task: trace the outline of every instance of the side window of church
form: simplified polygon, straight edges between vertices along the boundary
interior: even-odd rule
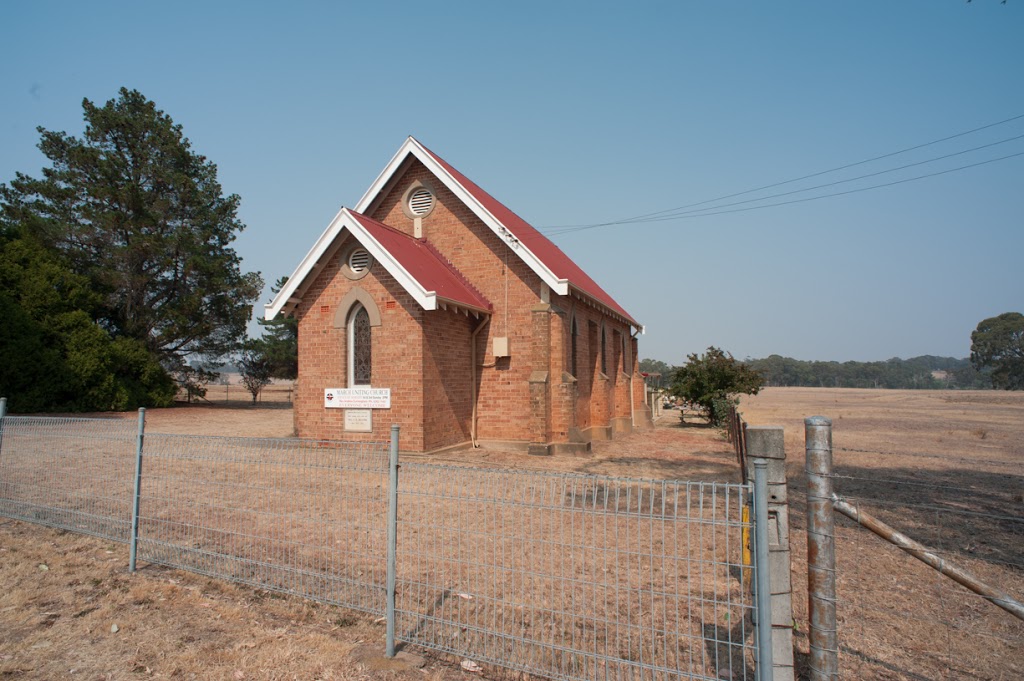
[[[579,332],[576,318],[573,315],[571,329],[571,372],[574,377],[578,377],[578,336]]]
[[[348,370],[349,386],[370,385],[372,372],[371,327],[368,312],[363,306],[357,304],[350,314],[348,328]]]
[[[600,340],[601,346],[600,350],[601,354],[601,370],[602,374],[608,375],[607,362],[607,336],[605,327],[602,323],[601,332],[601,338]]]

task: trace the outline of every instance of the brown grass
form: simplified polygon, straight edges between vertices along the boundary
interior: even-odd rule
[[[431,658],[425,670],[388,670],[366,656],[365,645],[380,650],[384,631],[370,616],[150,566],[131,577],[126,571],[127,551],[123,546],[12,521],[0,521],[0,678],[172,678],[223,679],[473,678],[440,657]],[[839,490],[916,538],[956,554],[956,561],[1022,598],[1022,571],[1005,563],[1021,562],[1019,524],[990,524],[922,506],[969,510],[980,504],[1020,518],[1024,501],[1020,464],[1024,457],[1024,395],[1007,393],[770,389],[740,406],[749,423],[785,425],[791,487],[798,667],[806,671],[806,554],[803,536],[803,417],[818,413],[834,418],[838,472],[855,479],[839,479]],[[1022,629],[994,606],[975,598],[859,528],[843,522],[838,530],[843,678],[916,679],[1015,679],[1024,676]],[[464,450],[433,457],[404,457],[410,461],[432,460],[490,467],[582,472],[633,477],[737,481],[738,473],[729,447],[716,430],[680,424],[670,411],[659,428],[596,445],[593,456],[540,458],[505,449]],[[214,404],[148,411],[149,432],[287,437],[292,431],[291,409]],[[917,488],[880,483],[880,479],[908,479],[924,484]]]
[[[806,669],[807,641],[805,503],[803,417],[819,414],[832,418],[836,491],[864,509],[1021,601],[1024,597],[1024,476],[1024,394],[983,391],[911,391],[769,388],[756,397],[743,399],[740,409],[750,424],[785,426],[793,522],[794,606],[798,628],[799,665]],[[838,611],[843,678],[898,679],[1024,679],[1024,624],[842,517],[837,526]]]
[[[0,676],[45,679],[83,674],[83,678],[285,678],[395,678],[405,673],[417,678],[461,678],[469,675],[434,658],[425,671],[397,672],[354,646],[364,641],[378,652],[382,647],[382,628],[364,615],[211,580],[150,565],[129,577],[124,547],[9,520],[0,525],[5,552],[0,553],[0,566],[11,588],[0,600]],[[498,450],[457,453],[448,456],[488,466],[542,468],[564,470],[581,468],[654,477],[678,476],[691,448],[682,443],[704,442],[699,451],[718,451],[718,455],[700,455],[709,471],[724,477],[729,470],[726,445],[718,434],[708,429],[681,430],[670,423],[668,428],[620,440],[617,458],[612,444],[600,445],[596,456],[583,459],[533,459],[517,452]],[[291,412],[284,410],[197,406],[147,411],[147,431],[155,444],[154,433],[195,432],[222,435],[287,435],[291,428]],[[152,455],[148,471],[166,476]],[[202,500],[207,498],[200,487],[192,487]],[[486,601],[480,593],[473,605]],[[553,604],[538,602],[542,611]]]
[[[57,679],[289,679],[351,680],[358,679],[467,679],[472,677],[432,661],[423,669],[371,672],[374,663],[361,649],[367,642],[379,647],[384,626],[369,616],[152,566],[133,575],[127,572],[127,547],[15,521],[0,522],[0,571],[5,589],[0,596],[0,679]]]
[[[237,374],[224,374],[221,379],[206,386],[206,395],[201,398],[193,398],[193,405],[242,407],[253,406],[254,402],[251,394],[242,384]],[[290,408],[294,395],[294,381],[288,380],[275,380],[260,391],[255,402],[256,406],[269,407]],[[186,404],[188,395],[180,389],[176,399],[181,404]]]

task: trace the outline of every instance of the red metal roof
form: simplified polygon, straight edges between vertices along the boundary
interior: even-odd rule
[[[493,310],[493,306],[450,262],[433,247],[424,241],[415,238],[362,214],[350,210],[348,211],[373,238],[427,291],[434,291],[438,298],[457,304],[485,311]]]
[[[540,259],[544,264],[557,278],[567,280],[570,285],[623,317],[635,326],[640,326],[620,305],[548,238],[445,161],[421,144],[420,146],[500,222],[522,243]]]

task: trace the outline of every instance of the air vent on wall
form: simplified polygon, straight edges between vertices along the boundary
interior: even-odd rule
[[[409,208],[412,213],[417,216],[423,216],[430,212],[433,206],[433,202],[434,198],[430,191],[424,188],[419,188],[409,197]]]
[[[357,274],[362,272],[368,268],[370,263],[370,254],[364,249],[358,248],[353,250],[348,259],[348,265],[352,272]]]

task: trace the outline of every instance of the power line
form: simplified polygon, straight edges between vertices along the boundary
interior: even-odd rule
[[[693,209],[640,220],[622,221],[618,224],[630,224],[666,221],[688,216],[692,214],[702,214],[706,211],[715,210],[767,200],[839,185],[927,164],[980,150],[997,146],[1024,138],[1024,134],[1016,136],[979,146],[908,164],[836,181],[813,186],[741,201],[722,204],[702,209]],[[548,234],[558,234],[569,233],[585,227],[583,226],[554,230]]]
[[[777,187],[839,171],[906,153],[1002,125],[1024,118],[1024,113],[1015,116],[982,126],[927,142],[852,163],[751,189],[677,207],[617,220],[600,223],[567,225],[556,225],[546,226],[551,230],[566,230],[578,228],[590,228],[623,224],[640,221],[644,218],[648,218],[684,210]],[[556,234],[565,232],[551,232]]]
[[[942,175],[1009,159],[1015,157],[1024,156],[1024,151],[1004,156],[927,174],[866,187],[837,192],[816,196],[742,208],[734,208],[726,210],[717,210],[717,206],[705,210],[714,212],[695,213],[680,215],[671,219],[679,219],[698,218],[730,213],[742,212],[812,201],[838,196],[862,192]],[[596,228],[605,225],[586,225],[570,228],[554,233],[560,235]]]

